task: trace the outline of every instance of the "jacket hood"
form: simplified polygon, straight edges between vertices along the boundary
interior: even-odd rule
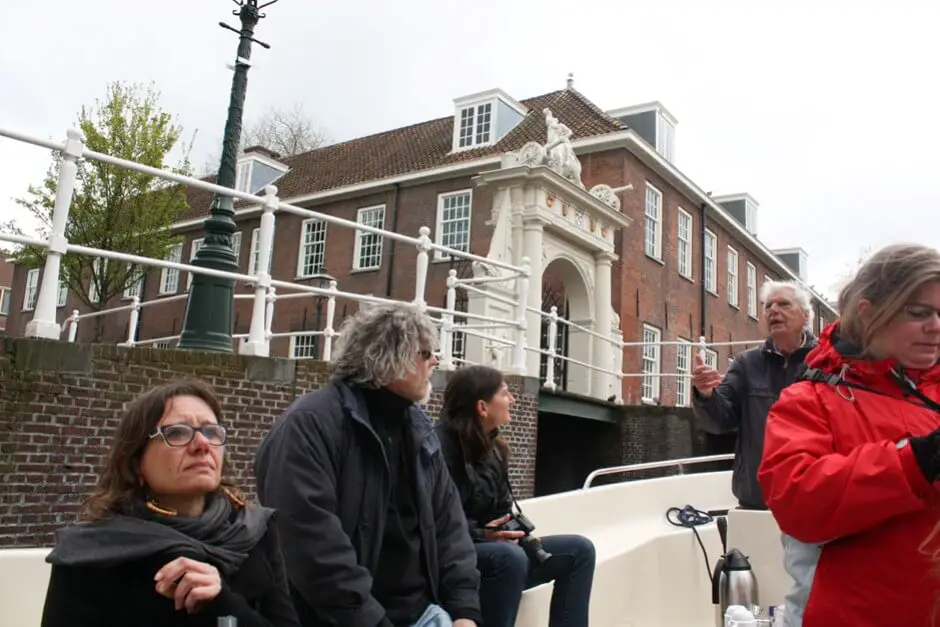
[[[855,380],[882,381],[890,379],[893,372],[903,372],[914,381],[940,381],[940,366],[936,365],[926,370],[918,370],[902,369],[895,358],[871,359],[865,356],[861,348],[857,344],[841,335],[838,321],[828,324],[818,338],[816,346],[810,351],[805,360],[808,367],[817,369],[830,374],[851,374],[851,378]]]

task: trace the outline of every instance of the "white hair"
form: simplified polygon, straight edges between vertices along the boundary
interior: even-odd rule
[[[811,297],[808,291],[796,281],[791,280],[783,281],[768,280],[761,285],[759,296],[762,304],[783,290],[788,290],[792,291],[795,301],[804,313],[806,318],[806,328],[812,329],[815,315],[813,310]]]

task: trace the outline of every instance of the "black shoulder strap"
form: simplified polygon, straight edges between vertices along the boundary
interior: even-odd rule
[[[894,372],[892,377],[899,385],[905,398],[899,398],[877,389],[846,380],[841,373],[831,374],[815,368],[808,368],[796,379],[810,381],[816,383],[826,383],[834,387],[839,386],[860,390],[903,401],[916,406],[929,409],[940,413],[940,404],[924,394],[911,379],[902,373]],[[910,399],[909,396],[914,396],[917,400]]]

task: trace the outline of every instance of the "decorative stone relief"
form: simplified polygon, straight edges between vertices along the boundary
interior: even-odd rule
[[[509,153],[502,158],[504,167],[523,165],[530,167],[545,165],[579,187],[585,189],[581,179],[582,167],[580,161],[577,157],[571,144],[571,129],[558,121],[547,107],[543,112],[545,116],[547,131],[547,142],[544,146],[536,142],[528,142],[518,151]]]
[[[621,204],[617,195],[609,185],[603,184],[598,184],[591,188],[590,193],[592,195],[606,204],[615,210],[619,212],[621,208]]]

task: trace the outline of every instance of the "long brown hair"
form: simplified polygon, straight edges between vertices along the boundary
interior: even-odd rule
[[[504,375],[498,370],[487,366],[473,365],[458,369],[452,375],[445,389],[441,417],[442,422],[450,424],[457,434],[466,463],[477,463],[495,447],[499,450],[504,460],[508,460],[510,452],[508,444],[501,435],[494,437],[484,431],[482,422],[477,412],[477,405],[479,401],[489,402],[504,384]]]
[[[218,422],[222,423],[222,409],[213,389],[207,384],[195,378],[170,382],[151,389],[128,404],[121,415],[120,422],[114,434],[109,452],[104,462],[96,488],[82,504],[78,519],[86,521],[99,521],[111,513],[125,511],[135,498],[143,493],[140,474],[140,459],[151,435],[165,414],[168,402],[176,397],[191,396],[201,399],[211,408]],[[241,494],[227,476],[228,466],[227,457],[223,456],[221,481],[219,491],[236,500],[242,500]]]
[[[899,314],[913,294],[927,282],[940,280],[940,252],[931,247],[917,244],[898,244],[883,248],[875,253],[863,264],[854,277],[842,290],[839,297],[840,327],[841,334],[854,342],[867,353],[873,338]],[[858,304],[863,298],[872,304],[872,315],[868,321],[863,321],[858,312]]]

